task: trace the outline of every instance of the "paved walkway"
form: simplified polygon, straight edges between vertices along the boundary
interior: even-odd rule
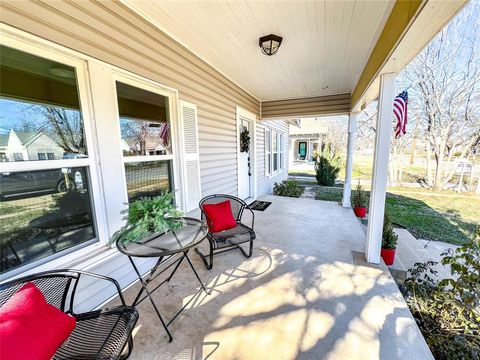
[[[310,186],[308,185],[304,187],[304,191],[302,195],[299,197],[302,198],[315,199],[316,194],[316,190],[315,186]]]
[[[248,360],[333,359],[413,359],[420,360],[433,358],[393,279],[385,266],[372,266],[364,262],[365,237],[359,223],[350,209],[345,209],[333,202],[277,197],[261,198],[273,203],[265,212],[255,212],[255,227],[257,234],[253,257],[247,260],[237,251],[217,255],[212,271],[206,271],[199,257],[192,253],[191,258],[212,294],[208,296],[199,291],[196,281],[184,262],[167,286],[153,294],[167,320],[185,302],[193,298],[192,304],[172,325],[173,342],[169,343],[150,304],[146,301],[139,305],[140,317],[135,333],[132,359],[244,359]],[[137,286],[126,291],[127,300],[131,301]],[[208,247],[205,241],[201,247]]]

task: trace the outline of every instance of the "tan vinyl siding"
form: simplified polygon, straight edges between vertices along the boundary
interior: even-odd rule
[[[280,182],[284,180],[288,177],[288,155],[289,157],[288,144],[289,140],[288,133],[288,125],[286,120],[269,120],[267,121],[262,121],[257,123],[256,139],[257,167],[257,196],[273,193],[273,187],[275,182]],[[265,131],[266,127],[276,132],[283,133],[283,169],[275,175],[267,177],[265,174]]]
[[[236,194],[237,190],[236,138],[235,107],[240,106],[259,116],[260,106],[258,101],[185,48],[118,1],[106,1],[100,2],[80,1],[76,2],[56,1],[35,2],[31,1],[3,1],[0,5],[1,18],[2,22],[90,56],[114,65],[178,90],[180,99],[196,104],[198,108],[201,183],[202,195],[218,192]]]
[[[262,102],[261,117],[262,119],[275,118],[284,118],[306,116],[333,114],[348,114],[350,110],[350,94],[340,94],[336,95],[315,97],[291,99],[287,100],[271,101]]]

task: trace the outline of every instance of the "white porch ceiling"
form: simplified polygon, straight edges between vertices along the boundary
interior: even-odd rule
[[[309,1],[154,1],[124,0],[125,3],[222,73],[261,101],[336,94],[352,92],[359,77],[396,1],[368,1],[362,0],[340,1],[323,0]],[[263,55],[258,45],[258,38],[271,33],[282,36],[284,40],[277,54],[270,57]]]

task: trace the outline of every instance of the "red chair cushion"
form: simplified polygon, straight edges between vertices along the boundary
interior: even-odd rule
[[[9,359],[22,360],[50,359],[61,345],[69,336],[75,327],[76,319],[73,317],[64,313],[55,307],[47,303],[45,298],[39,289],[31,281],[17,291],[0,309],[0,358],[5,360]]]
[[[231,209],[230,201],[226,199],[226,201],[215,204],[205,204],[202,206],[203,210],[207,216],[207,220],[210,232],[214,233],[219,232],[233,228],[237,226],[236,222]]]

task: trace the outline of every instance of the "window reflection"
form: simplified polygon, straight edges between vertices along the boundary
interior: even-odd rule
[[[168,98],[159,94],[148,91],[119,82],[116,85],[117,90],[118,106],[120,117],[120,122],[122,142],[122,151],[124,156],[141,156],[164,155],[172,154],[171,145],[171,131],[169,121],[168,102]]]
[[[125,163],[125,169],[129,202],[134,201],[143,197],[147,197],[158,196],[160,193],[171,190],[171,161],[150,161],[146,162],[141,162]]]
[[[0,135],[0,161],[17,161],[54,160],[70,158],[86,157],[87,152],[84,134],[84,130],[76,82],[76,74],[74,68],[7,47],[0,45],[0,108],[1,112]]]
[[[1,273],[28,263],[51,255],[94,238],[95,234],[88,185],[89,180],[87,168],[83,167],[7,173],[0,173],[0,205]]]
[[[87,158],[87,150],[75,68],[53,61],[0,45],[0,163],[0,269],[2,273],[38,260],[47,258],[56,253],[96,239],[90,195],[88,167],[58,167],[56,160]],[[23,161],[39,161],[41,170],[27,171],[19,165]]]

